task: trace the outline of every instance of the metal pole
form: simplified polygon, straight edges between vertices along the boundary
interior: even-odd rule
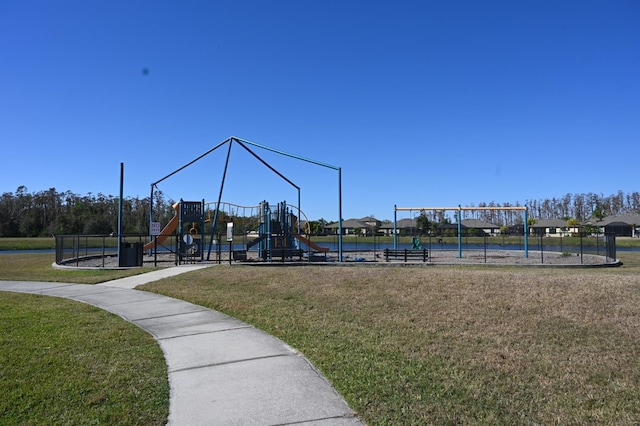
[[[258,160],[275,173],[291,185],[298,189],[299,190],[300,188],[295,184],[283,175],[259,156],[243,144],[243,143],[236,139],[232,139],[235,141],[243,148]]]
[[[373,235],[373,246],[374,260],[375,260],[377,256],[376,255],[376,232],[374,232]]]
[[[485,233],[484,238],[484,263],[488,262],[487,261],[487,236]]]
[[[190,162],[155,182],[151,185],[156,185],[170,177],[179,172],[203,158],[220,147],[226,143],[231,141],[231,138],[229,138],[208,151]]]
[[[205,240],[205,216],[204,218],[205,210],[205,200],[203,197],[201,207],[201,232],[200,245],[199,249],[201,254],[201,262],[204,261],[204,248]]]
[[[462,259],[462,247],[461,220],[461,209],[459,205],[458,210],[458,257]]]
[[[272,219],[270,206],[266,206],[265,211],[265,219],[267,234],[266,248],[267,250],[267,259],[270,263],[272,259],[271,253],[272,255],[272,230],[271,226]]]
[[[298,214],[297,227],[297,231],[295,231],[299,234],[301,234],[300,230],[301,214],[301,192],[299,187],[298,190]],[[311,248],[309,247],[308,246],[309,252],[311,252]],[[308,224],[310,230],[310,225],[308,222]]]
[[[120,162],[120,177],[119,200],[118,227],[118,263],[120,266],[121,254],[122,256],[121,249],[122,242],[123,224],[123,193],[124,171],[124,163]]]
[[[342,196],[341,173],[341,169],[339,166],[338,171],[338,183],[339,189],[338,187],[339,197],[339,219],[338,230],[339,228],[338,242],[339,262],[343,262],[343,254],[342,223]]]
[[[524,244],[525,258],[528,258],[528,229],[528,209],[525,205],[524,216]]]
[[[397,250],[397,205],[394,205],[394,226],[393,230],[394,236],[394,250]]]
[[[149,234],[151,239],[153,238],[151,235],[151,231],[153,219],[153,200],[154,186],[152,183],[151,187],[150,196],[149,219]]]
[[[179,265],[181,261],[180,245],[184,242],[183,239],[183,216],[184,210],[183,201],[182,197],[179,201],[179,223],[177,231],[177,242],[176,247],[177,259]]]
[[[231,138],[229,141],[229,146],[227,155],[221,184],[218,199],[216,205],[216,209],[214,215],[214,219],[212,225],[212,229],[209,247],[208,249],[207,260],[210,260],[210,255],[213,243],[214,235],[217,226],[217,222],[220,205],[227,171],[233,140]],[[220,240],[218,243],[220,244]]]

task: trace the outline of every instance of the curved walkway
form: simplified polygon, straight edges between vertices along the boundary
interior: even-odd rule
[[[169,425],[279,425],[350,426],[363,424],[325,378],[300,354],[279,340],[254,327],[218,312],[180,300],[133,289],[138,285],[196,269],[203,266],[178,266],[96,285],[71,284],[43,282],[0,282],[0,290],[62,297],[91,304],[120,316],[147,331],[155,337],[164,353],[167,364],[170,388]]]

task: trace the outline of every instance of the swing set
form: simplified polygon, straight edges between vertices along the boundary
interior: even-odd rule
[[[426,211],[441,212],[452,211],[456,212],[457,225],[458,229],[457,235],[458,251],[458,257],[462,259],[462,211],[518,211],[523,212],[524,234],[526,237],[528,234],[528,210],[526,206],[498,207],[413,207],[398,207],[397,204],[394,208],[394,226],[393,230],[394,240],[394,250],[398,250],[397,211],[406,211],[411,212],[416,211],[421,213]],[[412,241],[412,249],[420,249],[421,245],[419,240],[415,235]],[[524,257],[528,259],[528,238],[524,238]]]

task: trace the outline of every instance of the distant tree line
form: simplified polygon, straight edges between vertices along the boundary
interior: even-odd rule
[[[59,192],[54,188],[38,192],[30,193],[25,186],[19,186],[15,193],[3,193],[0,199],[0,237],[26,237],[49,236],[59,234],[109,234],[118,230],[119,198],[110,195],[96,194],[78,195],[70,191]],[[123,233],[148,233],[149,223],[149,198],[134,198],[128,197],[123,199]],[[173,215],[172,200],[167,200],[161,191],[155,191],[154,196],[154,220],[166,223]]]
[[[78,195],[70,191],[59,192],[54,188],[37,192],[29,192],[25,186],[19,186],[15,193],[3,193],[0,199],[0,237],[22,237],[49,236],[59,234],[108,234],[117,231],[119,203],[118,197],[101,194]],[[615,194],[607,196],[592,193],[582,194],[567,194],[563,197],[538,200],[526,200],[530,218],[541,219],[561,218],[567,220],[585,221],[590,218],[599,218],[611,215],[640,214],[640,192],[635,192],[628,194],[619,191]],[[128,197],[123,200],[123,233],[149,234],[149,198],[134,198]],[[519,207],[523,204],[497,203],[492,201],[470,207],[479,207],[478,211],[463,211],[463,218],[471,218],[506,226],[514,225],[522,222],[523,214],[516,211],[482,210],[483,207]],[[172,205],[176,201],[166,198],[162,191],[156,190],[154,194],[154,220],[166,224],[174,214]],[[443,222],[445,212],[429,212],[426,217],[427,221]],[[327,221],[311,221],[312,233],[317,233]]]
[[[527,200],[525,204],[528,208],[528,218],[543,219],[560,219],[581,222],[591,219],[600,219],[607,216],[615,216],[631,214],[640,214],[640,192],[634,192],[627,194],[619,190],[616,194],[605,196],[601,194],[589,193],[574,194],[568,193],[562,197],[556,197],[539,200]],[[519,211],[489,210],[479,210],[475,211],[463,211],[463,218],[474,218],[484,221],[509,226],[522,222],[523,216]],[[481,203],[473,207],[520,207],[522,204],[497,203],[493,201],[488,203]]]
[[[562,219],[575,224],[579,224],[590,219],[598,220],[608,216],[617,216],[631,214],[640,214],[640,192],[635,192],[627,194],[619,190],[616,194],[605,196],[601,194],[590,193],[584,194],[567,194],[562,197],[556,197],[538,200],[527,200],[525,204],[528,208],[528,220],[553,219]],[[501,207],[524,207],[519,202],[513,203],[499,203],[493,201],[464,207],[476,207],[478,210],[465,210],[461,212],[462,219],[475,219],[486,222],[507,227],[522,224],[524,219],[523,212],[515,210],[493,210],[484,208]],[[423,211],[416,218],[420,229],[430,229],[436,224],[444,224],[451,223],[446,211]]]

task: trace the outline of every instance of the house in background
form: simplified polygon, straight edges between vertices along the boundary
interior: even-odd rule
[[[490,236],[494,236],[500,234],[500,226],[496,225],[492,223],[482,221],[474,219],[462,219],[461,224],[463,229],[475,229],[481,231],[485,235]]]
[[[403,219],[397,220],[395,228],[398,235],[414,235],[418,233],[417,225],[417,221],[414,219],[405,218]],[[394,226],[393,222],[381,225],[379,229],[385,235],[393,235],[394,231]]]
[[[612,233],[619,237],[635,237],[640,236],[638,227],[640,226],[640,215],[625,215],[621,216],[609,216],[604,218],[600,221],[587,223],[597,226],[605,233]]]
[[[491,223],[473,219],[463,219],[460,223],[460,227],[463,235],[472,236],[492,236],[499,235],[500,231],[500,226]],[[441,229],[457,234],[458,227],[458,223],[452,223],[448,224],[442,225]]]
[[[470,235],[478,235],[482,236],[486,235],[491,236],[500,234],[500,226],[490,223],[474,219],[465,219],[461,221],[461,227],[463,230],[463,234]],[[397,221],[396,226],[396,231],[398,235],[418,235],[423,233],[418,227],[416,219],[409,219],[405,218]],[[393,223],[381,225],[380,229],[386,235],[393,235],[394,225]],[[449,231],[457,234],[458,227],[457,223],[440,225],[440,229]]]
[[[382,222],[372,217],[366,217],[361,219],[350,219],[342,221],[342,227],[343,235],[354,235],[371,236],[379,229]],[[337,221],[333,223],[329,224],[325,227],[325,233],[333,235],[337,235],[339,226]]]
[[[579,231],[577,227],[569,229],[567,225],[567,221],[560,219],[539,219],[529,226],[530,231],[530,235],[553,237],[562,237],[569,236],[573,233],[577,233]]]
[[[599,221],[593,220],[589,220],[578,226],[569,227],[566,221],[559,219],[541,219],[537,220],[529,227],[531,235],[551,237],[564,237],[578,234],[582,230],[583,226],[588,225],[598,227],[602,233],[609,234],[614,234],[619,237],[633,237],[640,236],[638,228],[640,225],[640,215],[625,215],[623,216],[609,216]]]
[[[372,235],[377,232],[380,228],[382,224],[383,223],[379,220],[373,217],[365,217],[361,219],[359,219],[359,221],[364,223],[367,227],[367,234],[365,235]]]
[[[613,233],[617,236],[624,237],[640,237],[640,215],[626,215],[622,216],[610,216],[598,221],[588,221],[580,226],[569,227],[564,219],[538,219],[529,228],[529,235],[552,237],[564,237],[574,235],[580,232],[583,225],[591,225],[599,227],[603,233]],[[393,222],[383,224],[380,220],[372,217],[366,217],[359,219],[352,219],[344,220],[342,224],[343,235],[352,235],[371,236],[375,234],[393,235],[394,229]],[[500,234],[500,226],[474,219],[462,219],[461,226],[464,235],[495,236]],[[420,235],[416,219],[405,218],[397,221],[396,226],[397,235]],[[524,230],[524,224],[518,224],[508,227],[507,235],[522,235]],[[325,226],[324,231],[326,235],[338,235],[338,223],[334,222]],[[457,223],[441,225],[441,230],[457,233],[458,227]]]

